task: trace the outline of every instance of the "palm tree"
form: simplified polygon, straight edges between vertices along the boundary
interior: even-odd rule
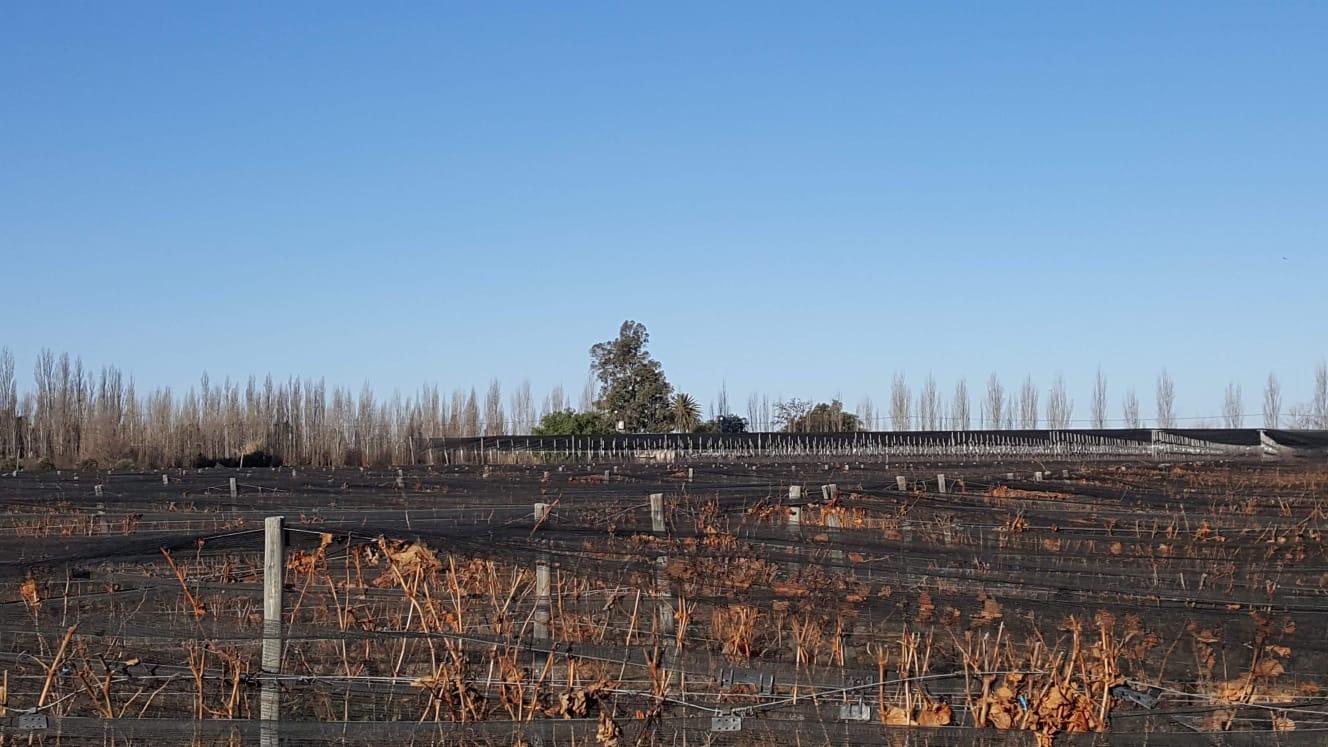
[[[689,432],[697,426],[700,420],[700,410],[698,404],[689,394],[679,392],[673,396],[671,404],[672,419],[675,430],[683,432]]]

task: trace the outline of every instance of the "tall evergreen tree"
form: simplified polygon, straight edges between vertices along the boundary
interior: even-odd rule
[[[630,320],[623,323],[617,338],[594,345],[590,351],[592,361],[591,368],[599,383],[599,397],[596,403],[600,411],[615,422],[622,421],[626,430],[634,432],[651,432],[667,430],[672,423],[671,388],[659,364],[647,351],[649,336],[644,325]]]

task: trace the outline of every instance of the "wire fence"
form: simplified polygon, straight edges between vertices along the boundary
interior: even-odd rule
[[[46,744],[114,743],[565,744],[1043,744],[1320,744],[1328,727],[1327,565],[1321,531],[1328,474],[1320,463],[994,463],[945,466],[946,474],[847,460],[834,462],[457,466],[410,470],[201,470],[124,474],[32,474],[0,481],[0,672],[0,733]],[[279,512],[287,521],[281,667],[269,673],[257,661],[264,638],[262,518]],[[260,722],[257,693],[268,682],[281,691],[281,720]]]

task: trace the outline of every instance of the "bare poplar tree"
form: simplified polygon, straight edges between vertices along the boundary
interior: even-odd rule
[[[1107,395],[1107,379],[1099,365],[1097,372],[1091,400],[1091,420],[1093,429],[1102,429],[1106,428],[1108,402]]]
[[[1039,393],[1030,375],[1025,376],[1019,396],[1019,420],[1020,428],[1028,430],[1037,428],[1039,419]]]
[[[893,378],[891,390],[891,419],[893,431],[907,431],[911,429],[910,411],[911,407],[911,395],[902,373],[896,373]]]
[[[860,400],[856,409],[856,413],[862,430],[871,431],[876,429],[875,424],[875,418],[874,403],[869,395],[864,395]]]
[[[751,393],[748,398],[747,405],[747,417],[750,431],[760,431],[762,427],[759,422],[760,408],[759,399],[757,393]]]
[[[1016,413],[1018,410],[1018,404],[1016,400],[1016,395],[1014,391],[1007,391],[1005,404],[1003,408],[1003,415],[1004,421],[1001,427],[1006,430],[1014,430],[1016,421]]]
[[[1270,372],[1264,392],[1263,405],[1263,423],[1265,428],[1278,428],[1281,410],[1281,403],[1280,384],[1275,374]]]
[[[535,424],[533,397],[529,379],[524,379],[520,386],[512,396],[511,403],[511,422],[509,428],[509,432],[515,435],[528,435]]]
[[[918,411],[919,427],[924,430],[936,430],[940,428],[941,412],[941,405],[937,383],[933,374],[929,372],[919,395]]]
[[[1174,396],[1174,383],[1168,372],[1164,368],[1158,377],[1156,387],[1156,420],[1158,428],[1170,428],[1175,427]]]
[[[1328,429],[1328,363],[1320,363],[1316,369],[1310,409],[1314,429]]]
[[[1047,424],[1050,429],[1065,429],[1070,426],[1073,402],[1068,395],[1063,373],[1058,372],[1050,391],[1047,403]]]
[[[7,347],[0,349],[0,456],[10,456],[17,460],[18,456],[18,400],[14,357]]]
[[[556,384],[551,390],[549,394],[546,398],[545,414],[552,412],[561,412],[569,407],[562,384]]]
[[[1243,423],[1243,408],[1241,386],[1237,383],[1231,381],[1226,389],[1223,410],[1223,420],[1225,428],[1241,428]]]
[[[982,413],[985,427],[991,429],[1000,429],[1004,427],[1005,421],[1005,391],[998,378],[997,374],[993,372],[988,381]]]
[[[956,430],[969,430],[971,426],[970,406],[966,380],[961,377],[956,383],[950,411],[951,415],[949,427]]]
[[[460,435],[470,437],[481,435],[481,421],[475,389],[473,387],[465,398],[462,406],[460,426]]]
[[[505,429],[505,420],[502,406],[501,383],[496,379],[492,379],[486,394],[484,408],[483,435],[488,436],[502,435]]]
[[[596,380],[593,374],[588,376],[582,391],[579,408],[583,412],[589,412],[594,409],[597,396],[597,391]]]
[[[1142,426],[1139,401],[1134,389],[1130,388],[1125,395],[1122,406],[1122,414],[1125,428],[1138,429]]]

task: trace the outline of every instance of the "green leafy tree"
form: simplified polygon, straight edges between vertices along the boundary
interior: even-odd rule
[[[731,434],[746,433],[748,425],[747,419],[731,414],[725,414],[704,422],[697,426],[695,433],[710,433]]]
[[[544,415],[539,424],[531,430],[533,436],[556,436],[571,435],[582,436],[609,435],[614,433],[614,429],[605,416],[596,412],[587,412],[579,413],[569,408]]]
[[[861,429],[860,421],[856,415],[843,409],[842,402],[836,399],[829,403],[819,403],[810,408],[805,401],[795,400],[778,405],[778,419],[786,432],[822,433],[841,432],[855,432]]]
[[[630,320],[623,323],[617,338],[594,345],[591,349],[591,367],[599,383],[600,396],[596,404],[601,412],[612,422],[622,421],[625,429],[631,432],[655,432],[669,429],[673,421],[672,388],[664,375],[660,363],[651,357],[647,350],[649,336],[644,325]]]

